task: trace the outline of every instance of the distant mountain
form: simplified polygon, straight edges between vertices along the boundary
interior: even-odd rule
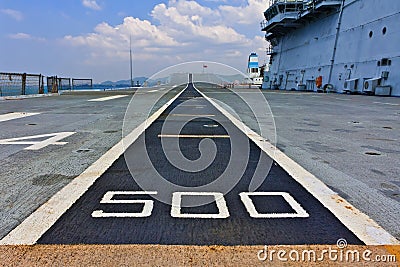
[[[138,82],[141,86],[147,81],[147,86],[154,86],[158,84],[167,84],[171,83],[176,84],[183,84],[187,82],[187,74],[176,73],[166,77],[160,77],[154,78],[154,77],[150,79],[145,77],[136,77],[133,79],[135,87]],[[233,75],[212,75],[207,73],[203,74],[195,74],[195,78],[200,79],[196,81],[202,81],[202,77],[204,76],[205,80],[203,81],[207,81],[207,79],[211,79],[210,81],[217,83],[226,83],[243,82],[245,78],[244,76],[239,74]],[[111,87],[118,88],[131,87],[131,80],[120,80],[118,81],[105,81],[101,83],[96,85],[95,87],[104,88]]]
[[[124,86],[129,86],[131,85],[131,81],[129,80],[121,80],[117,81],[114,81],[116,82],[110,81],[105,81],[101,83],[100,84],[100,85],[105,86],[119,86],[117,87]],[[144,77],[134,77],[133,80],[135,85],[136,85],[138,81],[141,86],[148,78]]]
[[[105,81],[99,84],[104,85],[105,85],[109,86],[114,84],[114,82],[110,81]]]
[[[226,82],[231,83],[237,81],[242,82],[247,78],[241,74],[236,74],[234,75],[218,75],[218,77],[219,77]]]

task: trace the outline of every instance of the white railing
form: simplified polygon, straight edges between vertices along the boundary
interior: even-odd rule
[[[338,2],[338,0],[270,0],[270,6],[274,5],[272,4],[283,3],[299,3],[310,4],[315,3],[313,4],[318,4],[322,2]]]
[[[273,4],[278,3],[296,3],[294,2],[302,3],[310,1],[308,0],[273,0]]]

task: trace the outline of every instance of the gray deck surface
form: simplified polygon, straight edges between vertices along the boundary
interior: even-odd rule
[[[400,144],[399,118],[400,112],[400,99],[348,95],[297,93],[266,91],[264,93],[271,107],[275,120],[277,132],[277,146],[297,162],[311,172],[352,204],[375,220],[395,237],[400,238],[400,176]],[[39,112],[39,115],[4,122],[0,122],[0,139],[20,137],[60,132],[77,132],[63,141],[69,144],[62,146],[50,146],[38,151],[27,151],[25,145],[0,145],[0,237],[4,236],[36,209],[120,140],[123,120],[130,97],[121,98],[103,102],[88,102],[87,100],[112,95],[100,92],[95,94],[72,94],[43,98],[0,101],[0,114],[12,112]],[[206,94],[229,103],[251,128],[254,122],[246,109],[241,107],[233,94],[212,89],[202,89]],[[253,89],[236,89],[250,93]],[[138,125],[145,117],[138,116]],[[378,155],[366,155],[371,152]]]

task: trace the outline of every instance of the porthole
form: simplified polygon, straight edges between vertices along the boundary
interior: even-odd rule
[[[373,31],[370,31],[369,33],[369,37],[372,38],[373,36]]]
[[[382,34],[385,35],[387,33],[387,29],[385,26],[382,30]]]

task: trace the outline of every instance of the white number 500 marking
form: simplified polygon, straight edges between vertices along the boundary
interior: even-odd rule
[[[100,202],[102,204],[144,204],[142,212],[138,213],[106,213],[101,210],[97,210],[92,213],[92,217],[98,218],[105,217],[150,217],[153,209],[153,200],[117,200],[111,199],[116,195],[154,195],[158,192],[129,192],[125,191],[119,192],[115,192],[111,191],[106,193],[103,198]]]
[[[177,218],[221,219],[228,218],[230,215],[225,199],[222,193],[208,192],[174,192],[172,198],[171,216]],[[241,200],[249,214],[253,218],[306,218],[310,216],[293,197],[289,193],[279,192],[252,192],[254,193],[244,192],[240,194]],[[138,213],[107,213],[101,210],[97,210],[92,213],[92,217],[98,218],[111,217],[149,217],[151,216],[154,204],[153,200],[116,200],[112,198],[116,195],[156,195],[157,192],[146,191],[142,192],[114,191],[106,193],[100,203],[103,204],[144,204],[143,210]],[[181,208],[182,196],[188,196],[192,197],[199,196],[213,196],[215,200],[218,209],[218,213],[214,214],[212,213],[202,214],[182,213]],[[282,197],[291,207],[296,212],[292,213],[259,213],[256,208],[250,196],[273,196]]]

